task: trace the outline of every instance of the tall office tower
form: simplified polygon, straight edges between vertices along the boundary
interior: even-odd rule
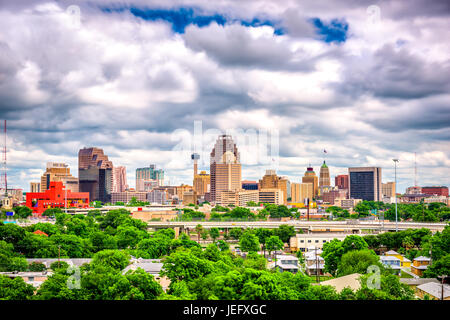
[[[382,201],[382,183],[381,168],[377,167],[360,167],[356,168],[349,168],[349,197],[355,199],[360,199],[370,201]]]
[[[395,186],[395,182],[389,182],[385,183],[382,183],[382,196],[391,198],[395,197],[396,193]]]
[[[207,171],[201,171],[199,175],[198,172],[198,167],[197,162],[200,158],[199,154],[195,153],[191,155],[191,158],[194,162],[194,170],[193,189],[197,196],[204,196],[206,192],[209,192],[210,188],[210,175],[205,172]]]
[[[291,202],[294,203],[304,203],[305,199],[306,198],[307,198],[311,201],[313,198],[313,184],[311,183],[291,183]]]
[[[210,182],[211,201],[216,203],[216,200],[222,191],[237,191],[241,189],[241,173],[240,154],[230,135],[220,135],[217,140],[213,149],[210,155],[210,172],[211,184]]]
[[[336,186],[340,189],[348,189],[349,182],[349,178],[348,175],[337,175],[335,178],[335,186]]]
[[[156,167],[153,163],[149,167],[139,168],[136,169],[136,191],[143,191],[145,190],[141,190],[145,184],[141,181],[150,180],[157,180],[158,182],[158,186],[162,186],[164,181],[164,171],[161,169],[156,169]]]
[[[41,177],[40,192],[46,192],[50,186],[50,182],[58,182],[58,181],[62,182],[65,187],[72,192],[79,192],[79,182],[78,178],[71,176],[70,169],[68,165],[64,163],[48,162],[46,166],[46,171]]]
[[[30,182],[30,192],[32,193],[36,193],[40,192],[40,182]]]
[[[288,190],[288,179],[277,176],[275,170],[266,170],[266,173],[260,181],[259,179],[259,190],[266,189],[279,189],[284,192],[283,193],[283,204],[285,205],[287,204]]]
[[[93,147],[89,148],[79,149],[78,160],[79,182],[80,192],[89,192],[89,196],[92,201],[110,202],[113,183],[113,164],[104,153],[102,149]]]
[[[313,170],[313,168],[312,167],[308,167],[307,170],[302,178],[302,183],[309,183],[313,184],[313,198],[317,196],[318,196],[318,178]]]
[[[123,166],[113,167],[113,181],[112,192],[124,192],[128,189],[126,173],[126,167]]]
[[[324,160],[324,161],[320,169],[319,187],[326,186],[331,186],[330,179],[329,169]]]

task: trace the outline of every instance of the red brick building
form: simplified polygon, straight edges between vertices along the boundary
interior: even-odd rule
[[[349,176],[347,175],[337,175],[335,178],[335,186],[336,186],[340,189],[348,189],[349,185]]]
[[[33,214],[37,214],[39,217],[47,208],[85,208],[89,207],[89,192],[80,192],[74,193],[69,190],[66,190],[62,182],[50,182],[49,189],[44,192],[32,193],[30,192],[26,194],[26,206],[33,210]]]
[[[428,187],[422,187],[422,193],[425,194],[432,195],[443,196],[448,197],[449,193],[449,191],[448,187],[444,186],[430,186]]]

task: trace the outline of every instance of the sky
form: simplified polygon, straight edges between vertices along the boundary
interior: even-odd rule
[[[40,179],[47,162],[67,162],[74,176],[78,175],[78,149],[85,147],[98,147],[103,149],[115,166],[126,166],[129,186],[135,187],[135,169],[153,164],[165,170],[167,184],[192,184],[192,151],[200,153],[200,169],[209,171],[209,153],[218,134],[231,132],[241,154],[242,179],[259,180],[267,169],[276,169],[279,175],[288,177],[291,182],[300,182],[307,166],[312,165],[317,174],[324,159],[328,165],[331,177],[348,172],[348,167],[377,166],[382,168],[383,182],[394,181],[394,158],[399,159],[397,170],[398,192],[414,184],[416,163],[418,185],[450,185],[450,2],[421,0],[403,1],[352,0],[348,1],[230,0],[206,1],[193,0],[153,1],[54,1],[38,0],[10,1],[0,0],[0,120],[7,119],[7,148],[8,186],[29,191],[29,183]]]

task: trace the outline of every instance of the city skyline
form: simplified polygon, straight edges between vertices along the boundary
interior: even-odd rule
[[[0,118],[8,120],[8,186],[28,190],[30,181],[39,181],[47,162],[66,162],[77,176],[77,151],[85,146],[101,147],[116,166],[126,166],[128,186],[135,186],[134,173],[137,168],[153,163],[164,170],[171,184],[192,184],[192,160],[174,149],[173,133],[177,130],[193,131],[195,121],[202,121],[203,129],[279,130],[279,153],[277,175],[288,176],[291,182],[299,182],[310,162],[317,175],[324,158],[330,170],[330,178],[348,173],[348,167],[382,167],[383,182],[394,181],[394,157],[400,160],[397,167],[397,184],[399,193],[414,184],[414,163],[417,158],[417,185],[449,185],[450,161],[449,87],[448,83],[450,44],[442,40],[450,26],[447,3],[418,1],[413,4],[397,1],[379,4],[380,16],[376,18],[367,11],[372,2],[355,0],[351,5],[332,0],[324,4],[292,3],[288,6],[277,1],[208,3],[192,0],[169,6],[163,2],[123,1],[129,5],[110,6],[94,1],[76,1],[81,13],[78,25],[67,12],[70,2],[28,1],[2,3],[0,10]],[[250,163],[254,150],[238,146],[242,160],[242,180],[259,180],[271,165]],[[52,43],[52,51],[41,44]],[[209,171],[207,166],[199,165],[199,170]]]

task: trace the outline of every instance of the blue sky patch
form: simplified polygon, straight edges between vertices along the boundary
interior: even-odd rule
[[[284,28],[278,27],[279,23],[280,22],[267,19],[254,18],[250,20],[234,19],[218,13],[214,14],[202,14],[199,10],[192,8],[162,9],[156,9],[129,7],[103,7],[102,11],[107,13],[114,12],[121,12],[128,11],[135,16],[143,19],[147,21],[164,21],[169,22],[172,26],[172,30],[176,33],[184,33],[187,26],[193,24],[199,27],[208,26],[210,23],[215,22],[219,25],[224,25],[227,23],[239,23],[244,26],[258,27],[259,26],[270,26],[274,28],[274,34],[279,35],[285,34]]]
[[[341,19],[333,19],[328,23],[323,22],[320,18],[312,18],[311,21],[316,28],[316,32],[320,35],[322,40],[328,43],[333,42],[345,42],[347,38],[348,24],[345,19],[339,20]]]

